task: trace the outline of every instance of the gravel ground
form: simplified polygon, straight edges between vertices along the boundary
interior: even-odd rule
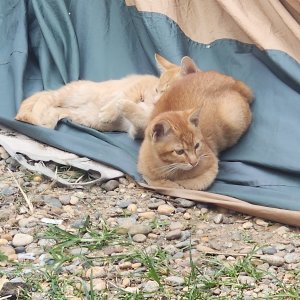
[[[0,299],[188,299],[300,299],[300,233],[299,229],[210,206],[195,203],[186,199],[165,197],[140,188],[129,178],[108,181],[104,184],[72,189],[59,186],[54,182],[38,174],[34,174],[21,167],[0,147]],[[81,171],[60,166],[50,165],[66,177],[76,179],[84,175]]]

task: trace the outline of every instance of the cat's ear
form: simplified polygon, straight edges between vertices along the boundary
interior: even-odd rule
[[[170,131],[171,128],[169,123],[165,121],[158,121],[152,128],[152,138],[154,142],[155,142],[166,136],[167,136]]]
[[[167,59],[156,53],[155,54],[155,59],[157,63],[157,65],[160,71],[163,72],[171,68],[177,67],[178,66],[174,64],[167,60]]]
[[[192,110],[192,111],[189,116],[189,122],[196,127],[198,127],[200,122],[200,114],[201,108],[199,108]]]
[[[184,76],[189,74],[198,72],[199,70],[197,66],[193,60],[193,59],[188,56],[184,56],[181,61],[181,75]]]

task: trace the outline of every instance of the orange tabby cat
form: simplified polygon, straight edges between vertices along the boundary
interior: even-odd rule
[[[127,131],[132,138],[142,138],[154,104],[162,93],[167,89],[172,82],[184,74],[185,70],[193,61],[189,58],[183,58],[182,62],[180,66],[174,65],[161,56],[156,53],[156,60],[162,71],[160,79],[151,75],[131,75],[119,80],[113,80],[101,82],[95,82],[84,80],[72,82],[64,86],[57,90],[39,92],[24,100],[15,119],[22,121],[50,128],[54,128],[60,119],[67,117],[76,122],[86,126],[94,128],[101,131]]]
[[[209,187],[215,179],[218,172],[218,156],[219,152],[235,144],[250,125],[251,119],[250,103],[252,102],[252,94],[250,89],[242,82],[214,71],[202,72],[195,69],[192,73],[176,81],[162,96],[156,104],[145,132],[145,137],[140,150],[138,162],[138,170],[143,176],[147,183],[154,186],[203,190]]]

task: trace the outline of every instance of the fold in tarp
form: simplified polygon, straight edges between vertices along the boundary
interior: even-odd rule
[[[0,2],[0,123],[35,139],[56,147],[103,163],[125,172],[137,180],[142,180],[135,167],[140,142],[130,140],[126,133],[103,133],[63,120],[55,130],[47,129],[15,121],[14,117],[23,99],[35,92],[44,89],[54,89],[72,80],[85,79],[99,81],[122,77],[134,73],[158,74],[153,54],[157,52],[177,64],[184,55],[190,55],[202,70],[216,70],[244,81],[253,89],[255,98],[252,108],[254,121],[247,133],[238,144],[221,155],[220,170],[217,180],[209,191],[241,199],[252,204],[300,212],[300,160],[299,156],[300,136],[300,87],[299,80],[300,76],[299,55],[300,43],[297,7],[293,1],[203,0],[158,0],[154,1],[138,0],[101,0],[89,1],[59,0],[11,0]],[[182,196],[189,195],[189,191],[181,191]]]

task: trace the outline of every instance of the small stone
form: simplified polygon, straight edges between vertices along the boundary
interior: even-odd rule
[[[47,205],[55,207],[60,208],[62,207],[62,203],[59,200],[59,199],[49,196],[43,196],[42,198],[43,200]]]
[[[186,208],[190,208],[194,206],[195,206],[195,202],[193,201],[182,198],[177,198],[173,200],[175,201],[174,202],[179,206]]]
[[[167,240],[171,240],[180,239],[182,235],[182,231],[180,229],[176,229],[172,231],[171,231],[166,234],[166,238]]]
[[[86,272],[85,276],[88,278],[90,278],[92,276],[94,278],[102,278],[106,277],[107,273],[107,272],[104,267],[96,266],[92,266],[94,267],[89,268]]]
[[[70,254],[74,255],[74,256],[86,254],[89,252],[89,249],[84,247],[80,247],[78,248],[74,248],[70,250]]]
[[[131,265],[132,269],[137,269],[141,267],[143,265],[140,263],[134,263]]]
[[[217,214],[213,219],[214,223],[218,224],[222,223],[223,219],[223,214]]]
[[[196,248],[199,252],[208,253],[212,253],[216,252],[215,250],[209,247],[202,245],[197,245]]]
[[[264,227],[268,227],[269,224],[263,220],[261,219],[256,219],[255,222],[257,225]]]
[[[242,225],[243,229],[251,229],[253,227],[253,223],[251,222],[246,222]]]
[[[173,286],[181,286],[183,285],[185,281],[183,277],[175,276],[169,276],[165,278],[166,285],[167,284]]]
[[[191,215],[187,212],[183,214],[183,218],[186,220],[190,220],[191,219]]]
[[[12,245],[15,247],[21,246],[25,246],[29,244],[33,241],[33,236],[29,235],[30,234],[17,233],[14,237],[12,241]]]
[[[12,254],[16,254],[16,251],[15,250],[12,246],[8,245],[2,245],[4,246],[0,246],[0,253],[1,251],[4,255],[8,256]]]
[[[261,249],[263,254],[272,255],[276,253],[277,251],[278,250],[274,247],[264,247]]]
[[[135,204],[129,204],[127,208],[128,211],[133,214],[137,212],[137,205]]]
[[[255,278],[249,276],[239,275],[238,278],[239,282],[242,284],[250,286],[255,286],[255,282],[256,282]]]
[[[273,266],[281,266],[285,263],[285,259],[282,257],[275,255],[262,255],[260,258],[264,261]]]
[[[117,205],[121,208],[123,209],[128,208],[128,207],[132,202],[132,200],[122,200],[118,202],[117,201]]]
[[[282,235],[290,231],[290,229],[289,228],[285,226],[282,226],[278,228],[274,231],[278,234],[281,235]]]
[[[148,203],[148,208],[151,209],[157,209],[160,205],[164,205],[165,203],[165,201],[159,199],[153,198],[152,197],[151,202]]]
[[[92,281],[93,286],[93,290],[98,291],[102,291],[106,289],[106,282],[103,280],[99,278],[94,278]]]
[[[110,180],[108,181],[102,185],[102,188],[108,192],[111,191],[115,190],[119,185],[119,182],[116,180]]]
[[[142,212],[137,215],[142,219],[147,219],[151,220],[155,219],[156,215],[155,212],[151,211],[147,211],[149,212]]]
[[[126,292],[130,293],[135,294],[139,293],[139,288],[137,287],[128,287],[124,289]]]
[[[126,288],[126,287],[130,286],[130,282],[131,283],[129,278],[125,277],[122,281],[122,287]]]
[[[78,204],[79,200],[80,199],[76,196],[71,196],[70,200],[70,204],[73,205],[74,205]]]
[[[286,263],[291,264],[299,263],[300,261],[300,253],[289,253],[285,255],[284,258],[286,262]]]
[[[152,229],[149,225],[141,224],[135,224],[133,225],[129,228],[128,233],[131,235],[142,234],[146,235],[150,233],[152,230]]]
[[[0,239],[0,246],[3,245],[7,245],[8,244],[8,240],[1,238]]]
[[[159,284],[155,281],[148,281],[143,284],[143,289],[145,292],[152,293],[158,291],[160,287],[159,288]]]
[[[131,269],[132,265],[131,262],[127,261],[125,262],[119,263],[119,268],[122,270]]]
[[[157,208],[158,213],[162,215],[171,215],[175,210],[175,208],[169,205],[165,204],[161,205]]]
[[[71,203],[70,202],[71,196],[67,194],[65,195],[60,195],[58,199],[59,199],[59,200],[63,205],[67,205]]]
[[[15,250],[17,254],[22,253],[24,253],[26,249],[25,248],[24,246],[17,246],[19,247],[15,247]]]
[[[180,222],[171,222],[169,226],[170,230],[174,230],[178,229],[182,230],[186,227]]]
[[[146,241],[147,237],[143,234],[136,234],[132,237],[133,241],[140,243],[142,243]]]

